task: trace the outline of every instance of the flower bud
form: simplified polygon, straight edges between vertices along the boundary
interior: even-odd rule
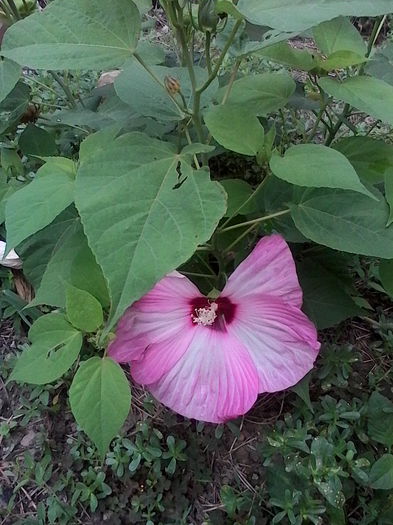
[[[166,76],[164,80],[164,82],[166,89],[170,95],[174,95],[180,92],[181,88],[179,81],[175,78],[171,76]]]
[[[199,29],[204,32],[215,32],[220,18],[216,12],[216,6],[217,0],[201,0],[198,13],[198,21]]]

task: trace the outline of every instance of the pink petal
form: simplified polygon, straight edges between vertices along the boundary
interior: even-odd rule
[[[162,403],[173,410],[186,417],[213,423],[221,423],[239,416],[247,412],[252,406],[256,400],[258,391],[258,378],[255,367],[248,353],[236,338],[232,337],[225,332],[204,327],[196,327],[193,339],[187,351],[168,372],[158,382],[147,386],[152,394]]]
[[[190,325],[190,301],[194,298],[200,296],[200,292],[188,279],[177,272],[173,272],[156,284],[154,288],[127,310],[118,324],[115,340],[109,345],[108,355],[118,362],[128,362],[141,358],[146,347],[156,342],[164,340],[176,333],[180,333]]]
[[[229,298],[236,303],[252,295],[268,295],[282,298],[285,302],[297,307],[302,306],[302,292],[297,277],[295,264],[290,250],[284,239],[279,235],[271,235],[261,239],[252,252],[236,269],[227,282],[222,295]]]
[[[239,304],[236,313],[236,317],[232,323],[228,325],[228,332],[238,338],[247,349],[257,369],[259,380],[259,392],[274,392],[286,389],[298,383],[312,368],[319,351],[320,345],[317,340],[317,333],[315,327],[301,310],[285,303],[281,299],[268,296],[262,299],[256,299],[252,298]]]
[[[131,364],[132,376],[135,381],[141,384],[146,385],[159,381],[163,375],[167,373],[174,366],[187,350],[195,334],[196,327],[189,323],[187,327],[183,327],[179,330],[174,332],[165,339],[159,341],[148,346],[142,358],[136,361]]]

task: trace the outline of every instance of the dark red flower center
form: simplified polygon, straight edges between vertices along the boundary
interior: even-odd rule
[[[209,326],[217,328],[221,325],[220,319],[224,318],[226,325],[230,324],[234,319],[236,311],[236,306],[228,297],[220,297],[214,300],[203,297],[197,297],[191,301],[190,305],[191,309],[190,316],[193,324],[200,325]]]

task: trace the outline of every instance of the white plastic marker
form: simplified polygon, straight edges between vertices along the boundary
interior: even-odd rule
[[[6,247],[6,243],[2,241],[0,241],[0,265],[2,265],[10,268],[19,269],[22,267],[22,261],[14,250],[11,250],[8,255],[4,258],[5,251]]]

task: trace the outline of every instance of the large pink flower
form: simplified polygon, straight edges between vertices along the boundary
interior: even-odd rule
[[[119,323],[116,336],[109,349],[109,355],[117,361],[130,363],[132,376],[138,383],[145,385],[159,401],[184,416],[208,422],[220,423],[246,413],[256,401],[258,393],[279,391],[296,384],[312,367],[320,346],[315,327],[301,310],[302,292],[298,282],[295,266],[290,250],[281,236],[273,235],[261,240],[247,259],[241,263],[229,279],[220,297],[214,301],[202,296],[196,286],[180,273],[175,272],[164,278],[145,296],[129,308]]]

